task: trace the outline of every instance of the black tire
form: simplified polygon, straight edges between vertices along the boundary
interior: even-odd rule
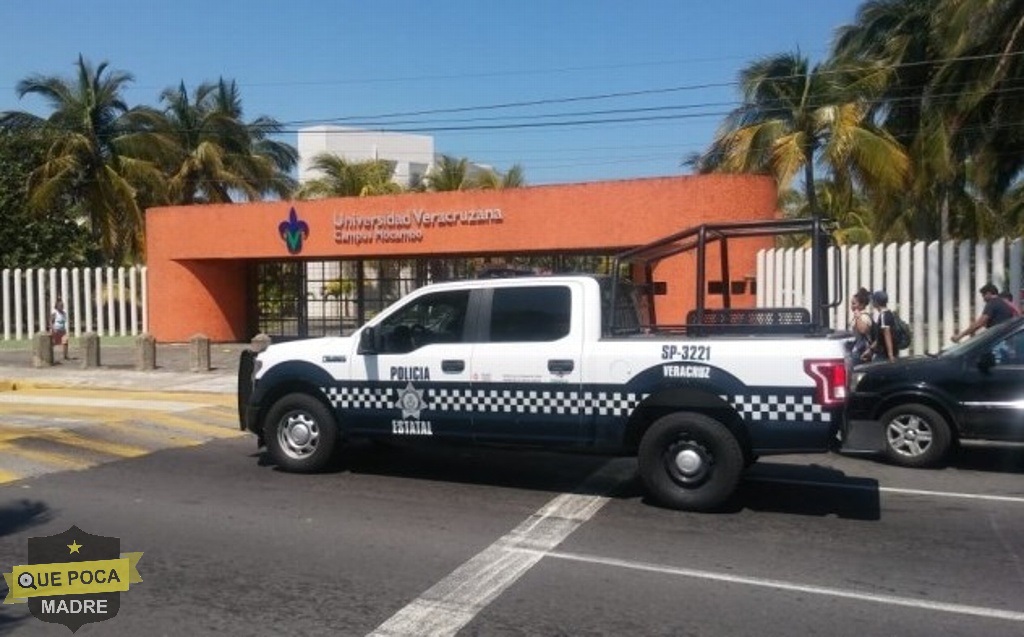
[[[679,412],[664,416],[653,423],[642,438],[638,453],[640,474],[651,496],[660,504],[674,509],[704,511],[716,508],[723,504],[735,491],[745,465],[744,454],[737,439],[722,423],[701,414],[686,412]]]
[[[881,420],[885,434],[885,452],[888,459],[895,464],[907,467],[919,468],[936,466],[946,459],[952,447],[953,438],[950,425],[946,419],[933,409],[922,404],[908,403],[890,409],[882,415]]]
[[[277,400],[268,412],[264,426],[264,438],[271,458],[277,466],[290,472],[308,473],[322,470],[331,459],[339,438],[337,422],[328,407],[314,397],[304,393],[291,393]]]

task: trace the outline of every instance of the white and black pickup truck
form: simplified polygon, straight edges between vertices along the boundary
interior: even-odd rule
[[[611,277],[558,275],[460,281],[423,286],[394,304],[350,336],[277,343],[257,355],[247,351],[240,367],[239,402],[242,427],[255,433],[275,463],[286,470],[309,472],[321,469],[345,438],[432,440],[537,447],[638,456],[640,474],[651,496],[664,506],[704,511],[721,505],[735,489],[745,467],[763,455],[797,452],[825,452],[835,447],[841,432],[849,366],[844,339],[812,320],[806,308],[744,309],[703,309],[703,293],[684,326],[652,326],[654,284],[632,283]],[[662,248],[643,247],[624,256],[648,260],[706,245],[708,236],[683,234]],[[757,224],[738,224],[752,233]]]

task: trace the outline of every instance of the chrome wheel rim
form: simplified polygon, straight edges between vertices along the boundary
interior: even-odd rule
[[[281,449],[288,457],[299,460],[307,458],[316,451],[320,438],[320,431],[318,423],[307,412],[293,412],[284,416],[278,426],[277,438]]]
[[[933,436],[933,429],[926,419],[913,414],[902,414],[890,420],[886,428],[888,444],[893,451],[900,455],[910,457],[917,457],[926,453],[932,444]]]

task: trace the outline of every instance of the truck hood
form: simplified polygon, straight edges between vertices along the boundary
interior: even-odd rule
[[[323,337],[285,342],[271,345],[257,356],[258,368],[257,377],[270,368],[282,362],[300,360],[322,365],[343,362],[353,350],[354,345],[352,337]]]
[[[918,384],[948,377],[961,368],[962,362],[959,358],[953,357],[914,356],[891,362],[882,361],[863,364],[856,367],[853,372],[854,386],[861,390],[865,389],[872,390],[897,384],[910,383]]]

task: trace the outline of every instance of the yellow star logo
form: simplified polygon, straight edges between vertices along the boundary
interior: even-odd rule
[[[83,546],[78,544],[76,540],[73,540],[73,542],[71,545],[67,545],[70,550],[70,553],[79,553],[79,549]]]

